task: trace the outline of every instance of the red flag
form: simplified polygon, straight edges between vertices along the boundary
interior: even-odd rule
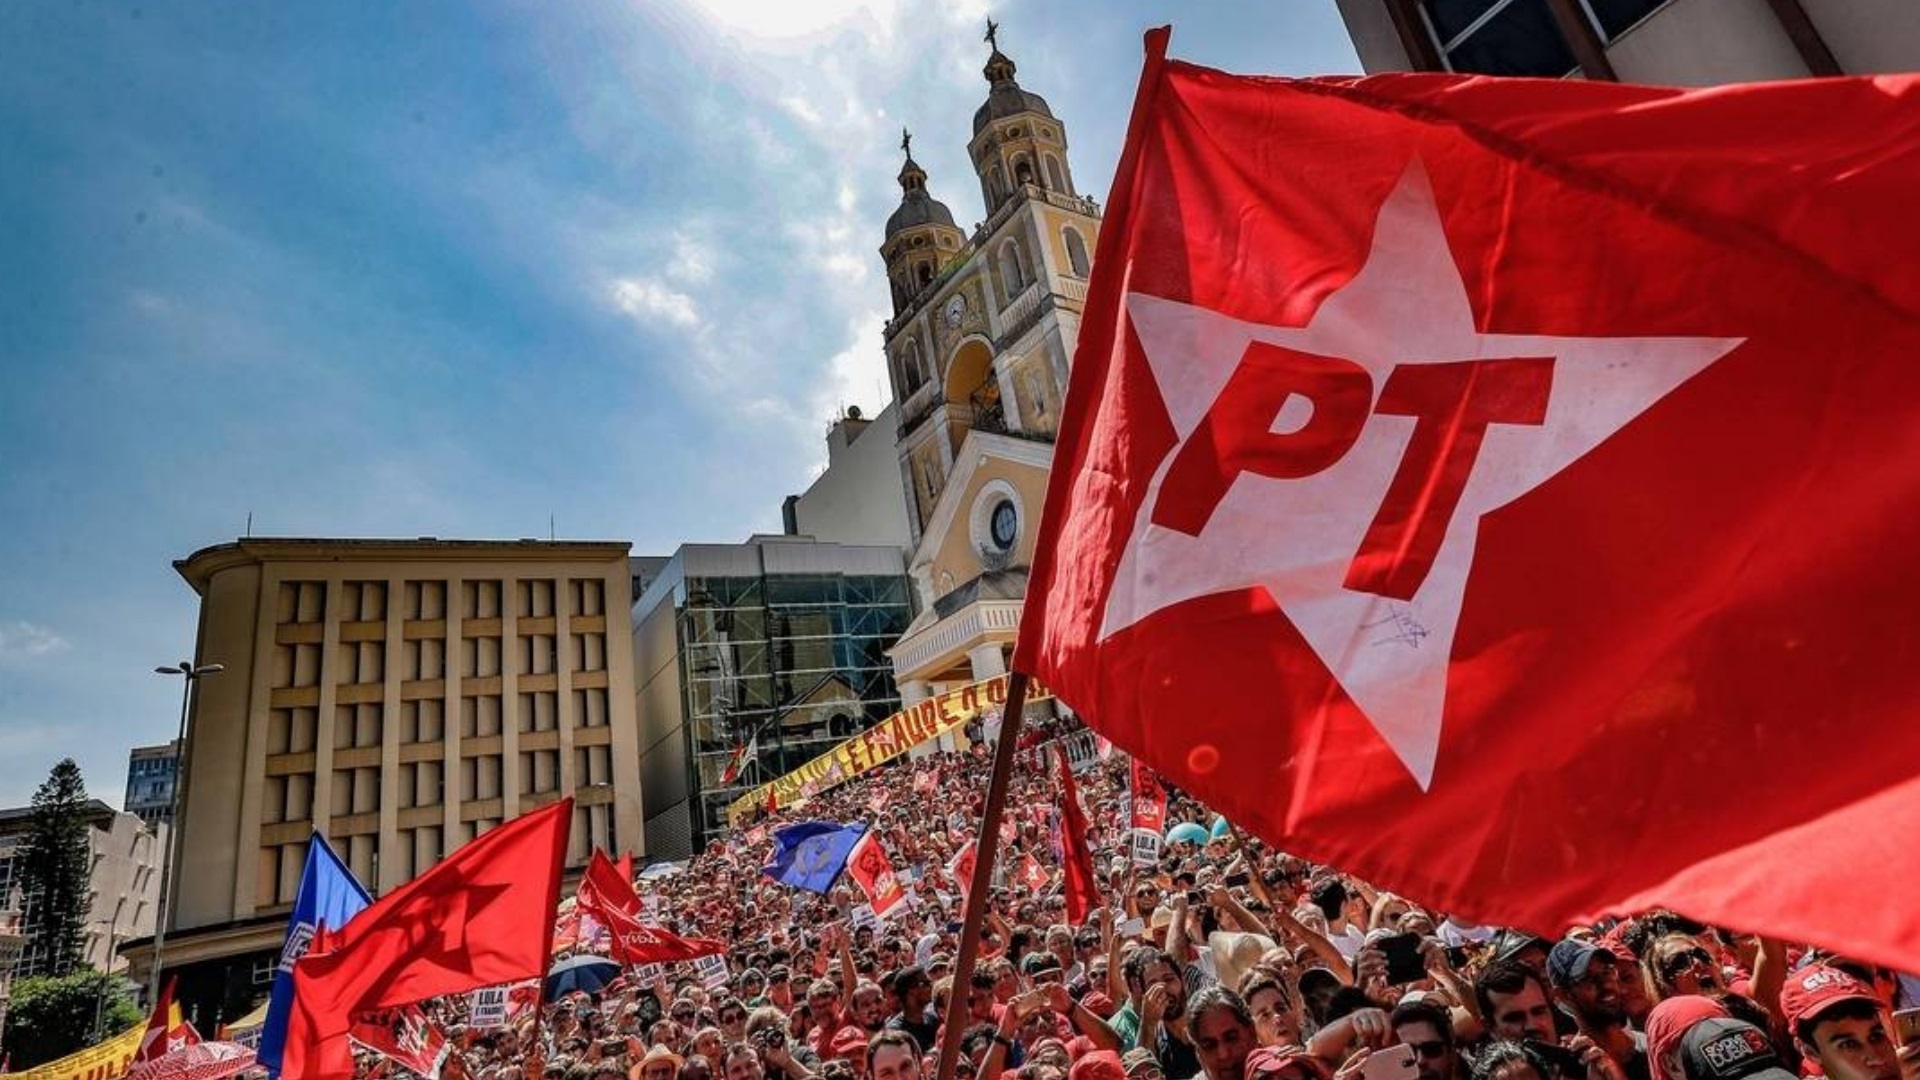
[[[318,940],[295,967],[295,998],[282,1074],[290,1080],[330,1080],[352,1076],[349,1035],[352,1016],[434,997],[544,975],[548,963],[556,902],[572,816],[572,798],[564,798],[549,807],[522,816],[483,834],[425,873],[373,904],[326,941]]]
[[[174,1050],[195,1044],[201,1041],[197,1031],[183,1019],[182,1011],[173,998],[176,979],[170,976],[163,985],[161,993],[150,1015],[149,1021],[134,1058],[135,1063],[155,1060]]]
[[[885,919],[895,907],[906,900],[906,891],[899,882],[889,858],[870,830],[856,842],[849,856],[845,871],[863,890],[875,915]]]
[[[947,865],[947,872],[954,880],[958,889],[963,895],[970,889],[975,867],[977,851],[977,841],[969,840],[954,856]]]
[[[1087,822],[1080,802],[1075,779],[1065,751],[1060,749],[1058,762],[1062,793],[1062,821],[1061,834],[1067,920],[1070,925],[1081,925],[1099,901],[1093,857],[1087,834]]]
[[[755,758],[757,751],[757,731],[749,740],[734,749],[721,777],[722,784],[730,784],[739,779],[745,762]]]
[[[683,938],[664,929],[642,923],[642,905],[630,878],[622,878],[604,853],[595,849],[579,887],[578,899],[583,910],[606,927],[610,936],[613,959],[625,966],[687,960],[703,956],[724,954],[727,949],[722,942],[701,938]]]
[[[1101,236],[1015,659],[1114,741],[1266,839],[1458,915],[1552,933],[1583,915],[1663,904],[1717,923],[1827,944],[1897,967],[1920,968],[1920,906],[1856,901],[1906,892],[1898,838],[1920,832],[1919,628],[1905,614],[1920,606],[1920,414],[1920,214],[1920,78],[1828,79],[1691,91],[1610,84],[1410,75],[1309,80],[1241,79],[1164,59],[1163,30],[1155,34]]]
[[[1132,827],[1141,829],[1158,834],[1164,831],[1166,812],[1166,791],[1145,762],[1135,757],[1130,766],[1131,789]]]
[[[383,1056],[427,1080],[436,1080],[451,1048],[446,1036],[416,1004],[356,1016],[348,1032],[351,1040]]]
[[[1031,890],[1038,891],[1046,887],[1049,879],[1048,873],[1036,857],[1030,853],[1023,853],[1017,869],[1019,880]]]
[[[632,854],[628,852],[622,854],[614,863],[615,869],[620,878],[630,883],[634,881],[634,867]]]

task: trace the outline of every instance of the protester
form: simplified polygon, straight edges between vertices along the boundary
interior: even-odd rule
[[[668,877],[641,882],[647,924],[725,944],[720,971],[681,963],[631,971],[601,992],[518,1006],[504,1024],[474,1028],[464,998],[426,1003],[450,1046],[442,1080],[930,1080],[948,1025],[959,1025],[962,1080],[1365,1080],[1369,1061],[1403,1043],[1420,1080],[1750,1080],[1702,1071],[1701,1025],[1746,1020],[1750,1027],[1711,1031],[1772,1040],[1747,1061],[1759,1070],[1800,1059],[1832,1080],[1895,1080],[1899,1069],[1884,1013],[1898,987],[1894,974],[1838,956],[1787,974],[1787,946],[1723,932],[1666,911],[1565,931],[1559,940],[1467,921],[1244,837],[1182,791],[1165,787],[1161,851],[1134,847],[1131,763],[1095,753],[1093,736],[1068,720],[1036,724],[1016,759],[1001,836],[976,843],[991,761],[983,746],[896,760],[731,831]],[[796,821],[865,824],[906,895],[882,918],[846,874],[818,893],[763,875],[777,827]],[[1071,747],[1099,893],[1094,910],[1076,922],[1066,918],[1056,748]],[[971,979],[954,985],[970,844],[993,848],[997,874]],[[357,1080],[393,1077],[398,1066],[369,1051],[356,1056]],[[607,951],[590,925],[560,953]],[[1414,934],[1424,971],[1387,959]]]

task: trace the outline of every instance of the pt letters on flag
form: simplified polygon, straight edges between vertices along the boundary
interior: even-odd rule
[[[1169,60],[1156,30],[1104,221],[1015,659],[1114,742],[1266,839],[1458,915],[1552,932],[1581,916],[1666,904],[1694,916],[1920,969],[1920,908],[1859,899],[1906,894],[1904,839],[1920,832],[1920,622],[1920,426],[1920,80],[1906,75],[1675,91],[1604,83],[1411,75],[1303,80],[1241,78]]]

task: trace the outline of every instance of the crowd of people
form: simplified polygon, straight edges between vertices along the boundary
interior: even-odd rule
[[[442,1072],[455,1080],[930,1080],[948,1026],[959,1026],[962,1080],[1636,1080],[1904,1080],[1920,1080],[1920,1039],[1903,1049],[1894,1012],[1920,997],[1903,976],[1857,959],[1698,923],[1665,910],[1569,931],[1557,940],[1462,921],[1260,844],[1181,791],[1168,791],[1166,841],[1156,862],[1137,866],[1127,810],[1130,770],[1125,757],[1079,754],[1078,783],[1103,903],[1077,926],[1066,919],[1056,741],[1088,737],[1059,720],[1026,732],[995,851],[998,870],[977,965],[964,986],[952,980],[966,887],[953,863],[980,823],[991,761],[987,745],[900,761],[854,779],[710,847],[673,876],[642,882],[652,916],[671,929],[728,943],[725,975],[686,964],[628,972],[598,993],[571,995],[484,1030],[467,1022],[464,1001],[435,1003],[452,1048]],[[867,821],[908,889],[909,899],[879,921],[846,876],[825,895],[781,885],[761,873],[778,823],[798,820]],[[363,1055],[365,1075],[392,1068]]]

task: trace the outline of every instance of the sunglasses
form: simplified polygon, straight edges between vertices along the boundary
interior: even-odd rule
[[[729,1011],[720,1015],[719,1020],[721,1024],[726,1025],[742,1022],[746,1019],[745,1013]]]
[[[1703,949],[1695,947],[1674,953],[1661,962],[1660,969],[1663,975],[1670,979],[1697,965],[1712,968],[1714,959]]]

